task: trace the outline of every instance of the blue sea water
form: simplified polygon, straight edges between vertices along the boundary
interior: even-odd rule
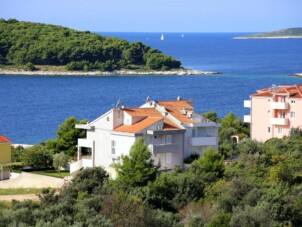
[[[182,61],[183,67],[208,71],[215,71],[224,72],[224,74],[211,76],[140,76],[88,77],[24,76],[19,75],[9,76],[0,75],[0,134],[4,134],[15,143],[26,143],[33,144],[55,137],[57,128],[68,116],[75,116],[79,119],[92,120],[114,106],[118,99],[129,107],[134,107],[143,103],[148,95],[155,100],[174,99],[178,96],[188,99],[193,99],[195,110],[200,113],[211,110],[216,110],[220,118],[231,111],[240,117],[248,113],[248,109],[243,108],[243,100],[248,99],[250,94],[254,93],[257,89],[275,84],[302,84],[302,79],[290,75],[297,72],[302,72],[302,39],[235,40],[231,37],[246,35],[241,33],[185,33],[182,39],[180,33],[164,33],[165,41],[160,41],[161,33],[101,33],[101,34],[123,38],[133,42],[139,41],[158,49]]]

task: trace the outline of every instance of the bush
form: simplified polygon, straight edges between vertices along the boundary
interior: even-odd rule
[[[52,156],[48,149],[47,149],[43,146],[39,144],[32,147],[25,149],[25,150],[22,156],[22,161],[24,165],[33,167],[35,169],[45,168],[49,168],[52,167]]]
[[[32,71],[36,70],[36,68],[33,63],[29,62],[25,65],[26,70]]]

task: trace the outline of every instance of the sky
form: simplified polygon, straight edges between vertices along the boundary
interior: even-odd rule
[[[60,0],[0,0],[0,17],[5,19],[14,18],[18,20],[53,24],[60,25],[80,30],[88,30],[96,32],[261,32],[293,27],[302,27],[302,0],[151,0]]]

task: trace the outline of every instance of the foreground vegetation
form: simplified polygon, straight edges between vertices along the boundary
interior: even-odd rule
[[[227,227],[256,226],[302,226],[302,131],[298,129],[292,129],[290,136],[282,139],[272,139],[262,143],[248,139],[248,127],[231,113],[219,120],[215,112],[208,112],[203,115],[221,124],[219,152],[209,149],[201,157],[193,159],[189,169],[183,170],[176,166],[172,172],[162,172],[154,164],[150,158],[150,152],[142,139],[138,140],[131,149],[129,156],[123,156],[121,164],[116,165],[117,179],[112,180],[101,167],[82,170],[60,194],[55,194],[54,190],[46,189],[41,194],[39,203],[30,201],[18,202],[14,201],[10,204],[0,204],[3,208],[0,212],[0,226],[164,226],[205,226],[210,227],[223,226]],[[64,124],[60,126],[58,131],[69,131],[67,126],[75,121],[67,119]],[[59,132],[56,140],[45,144],[57,144],[63,138],[68,139]],[[236,135],[242,140],[237,144],[231,139],[231,135]],[[61,146],[66,154],[73,154],[73,149],[69,150]],[[61,152],[60,145],[51,146]]]
[[[172,57],[164,55],[162,52],[145,45],[140,42],[133,43],[120,39],[112,37],[107,37],[85,31],[82,32],[59,26],[27,22],[20,22],[14,19],[5,20],[0,18],[0,64],[7,65],[21,65],[28,70],[37,70],[35,65],[64,66],[68,70],[92,70],[109,71],[117,69],[138,69],[167,70],[180,67],[181,63]]]

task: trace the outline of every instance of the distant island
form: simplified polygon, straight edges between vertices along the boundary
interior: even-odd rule
[[[125,71],[129,70],[142,72],[147,71],[166,71],[182,69],[181,62],[170,56],[164,54],[158,50],[145,45],[140,42],[131,43],[125,40],[113,37],[107,37],[85,31],[78,31],[64,27],[46,24],[18,21],[14,19],[5,20],[0,18],[0,68],[2,72],[19,72],[30,71],[34,72],[43,71],[39,74],[46,72],[64,72],[72,71],[87,72],[91,71],[106,72],[111,72],[117,70]]]
[[[302,28],[287,28],[289,29],[285,29],[269,32],[263,33],[250,35],[246,36],[238,37],[233,38],[235,39],[272,39],[291,38],[302,38]]]

